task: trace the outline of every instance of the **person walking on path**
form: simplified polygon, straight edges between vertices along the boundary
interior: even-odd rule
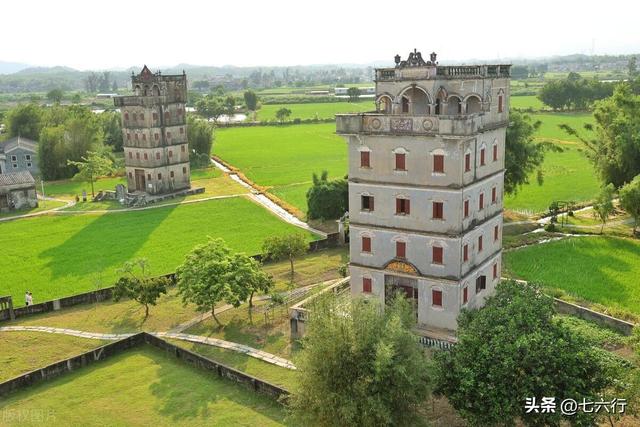
[[[25,294],[25,305],[27,306],[31,305],[29,303],[29,291],[26,291]]]
[[[33,305],[33,299],[32,294],[33,293],[29,292],[27,294],[26,300],[27,298],[27,305],[29,306]]]

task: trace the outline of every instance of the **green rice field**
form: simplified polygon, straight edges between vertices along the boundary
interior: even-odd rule
[[[640,241],[620,238],[587,236],[566,239],[545,243],[505,252],[504,257],[505,266],[509,274],[517,278],[536,282],[549,287],[562,289],[569,294],[584,300],[626,310],[636,314],[640,313]]]
[[[292,111],[288,120],[298,119],[323,119],[332,118],[339,113],[355,113],[375,110],[375,105],[372,99],[355,103],[347,102],[315,103],[285,104],[263,105],[257,112],[257,119],[261,121],[276,121],[276,112],[282,108],[287,108]]]

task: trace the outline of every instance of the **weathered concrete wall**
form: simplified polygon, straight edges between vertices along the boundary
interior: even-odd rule
[[[557,312],[563,314],[575,316],[585,320],[592,321],[603,326],[609,327],[619,332],[624,335],[631,335],[635,324],[603,314],[556,298],[554,298],[554,304]]]

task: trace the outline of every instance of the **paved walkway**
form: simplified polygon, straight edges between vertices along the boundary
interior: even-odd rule
[[[220,339],[182,333],[162,332],[152,333],[154,335],[161,338],[166,338],[175,339],[208,345],[230,350],[237,352],[246,354],[248,356],[259,359],[272,364],[288,369],[296,370],[296,368],[291,361],[263,351],[241,344]]]
[[[327,237],[327,233],[314,228],[287,211],[279,205],[267,197],[251,184],[243,180],[235,173],[223,164],[212,158],[211,163],[222,171],[228,174],[230,178],[251,191],[248,196],[256,202],[264,207],[283,220],[295,226],[319,235],[325,238]]]
[[[65,200],[48,197],[43,198],[39,197],[40,200],[51,201],[57,201],[65,203],[65,205],[41,211],[31,213],[12,216],[0,218],[0,222],[9,221],[17,219],[34,217],[48,214],[52,213],[56,213],[62,210],[70,207],[76,204],[74,201]]]
[[[180,340],[209,345],[242,353],[247,355],[284,368],[294,370],[297,368],[288,360],[252,347],[215,338],[180,333],[168,332],[149,332],[153,335],[162,338],[167,338]],[[9,326],[5,327],[0,327],[0,332],[34,332],[60,334],[90,339],[114,341],[126,338],[134,335],[134,333],[116,334],[110,334],[94,332],[88,332],[70,329],[38,326]]]

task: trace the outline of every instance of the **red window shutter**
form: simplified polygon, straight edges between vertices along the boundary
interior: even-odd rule
[[[129,120],[129,113],[127,112],[125,112],[124,116],[125,120]]]
[[[466,304],[468,301],[468,289],[469,288],[465,287],[463,289],[463,304]]]
[[[374,211],[374,198],[375,197],[371,196],[369,198],[369,205],[370,211]]]
[[[498,98],[498,112],[501,113],[503,112],[503,97],[501,94]]]
[[[360,152],[361,167],[370,167],[370,152],[367,151],[364,151]]]
[[[410,213],[410,201],[409,199],[405,199],[404,204],[405,202],[405,212],[408,216]]]
[[[151,181],[152,177],[151,178],[151,174],[147,174],[147,177],[148,181]]]
[[[405,163],[405,154],[397,153],[396,152],[395,157],[396,164],[395,169],[398,170],[406,170]]]
[[[433,202],[433,218],[436,219],[443,219],[443,203],[441,202]]]
[[[499,227],[497,224],[494,228],[494,241],[497,241],[499,238]]]
[[[480,152],[480,164],[481,166],[485,165],[485,150],[483,147]]]
[[[480,193],[479,198],[479,210],[482,210],[484,207],[484,193]]]
[[[466,243],[463,248],[463,261],[468,261],[468,246]]]
[[[495,145],[493,145],[493,161],[497,161],[498,155],[498,148],[497,144]]]
[[[371,252],[371,238],[369,237],[362,237],[362,252]]]
[[[148,155],[145,151],[144,156],[144,160],[148,160]]]
[[[465,154],[465,172],[469,172],[471,170],[470,159],[470,153],[466,153],[468,154]]]
[[[497,192],[496,187],[493,187],[492,190],[492,203],[496,203],[497,197]]]
[[[493,277],[495,280],[498,276],[498,266],[496,262],[493,266]]]
[[[160,158],[160,153],[158,152],[156,152],[156,159],[159,160]]]
[[[481,252],[483,249],[483,236],[479,236],[478,239],[478,252]]]
[[[442,173],[444,172],[444,156],[442,155],[434,155],[433,158],[433,172]]]
[[[467,218],[469,215],[469,200],[465,200],[464,203],[464,218]]]
[[[370,278],[363,278],[363,292],[366,293],[371,293],[372,289],[372,279]]]
[[[406,244],[405,242],[397,241],[396,244],[396,257],[399,258],[405,258],[406,256]]]
[[[443,262],[443,248],[441,247],[434,246],[432,249],[432,262],[436,264],[442,264]]]
[[[401,212],[402,207],[401,206],[401,199],[397,198],[396,199],[396,214],[400,214]]]
[[[432,290],[432,298],[433,306],[436,306],[441,307],[442,305],[442,291],[440,290],[434,290],[436,289]]]
[[[129,152],[129,158],[132,159],[133,158],[132,153],[133,152]]]

